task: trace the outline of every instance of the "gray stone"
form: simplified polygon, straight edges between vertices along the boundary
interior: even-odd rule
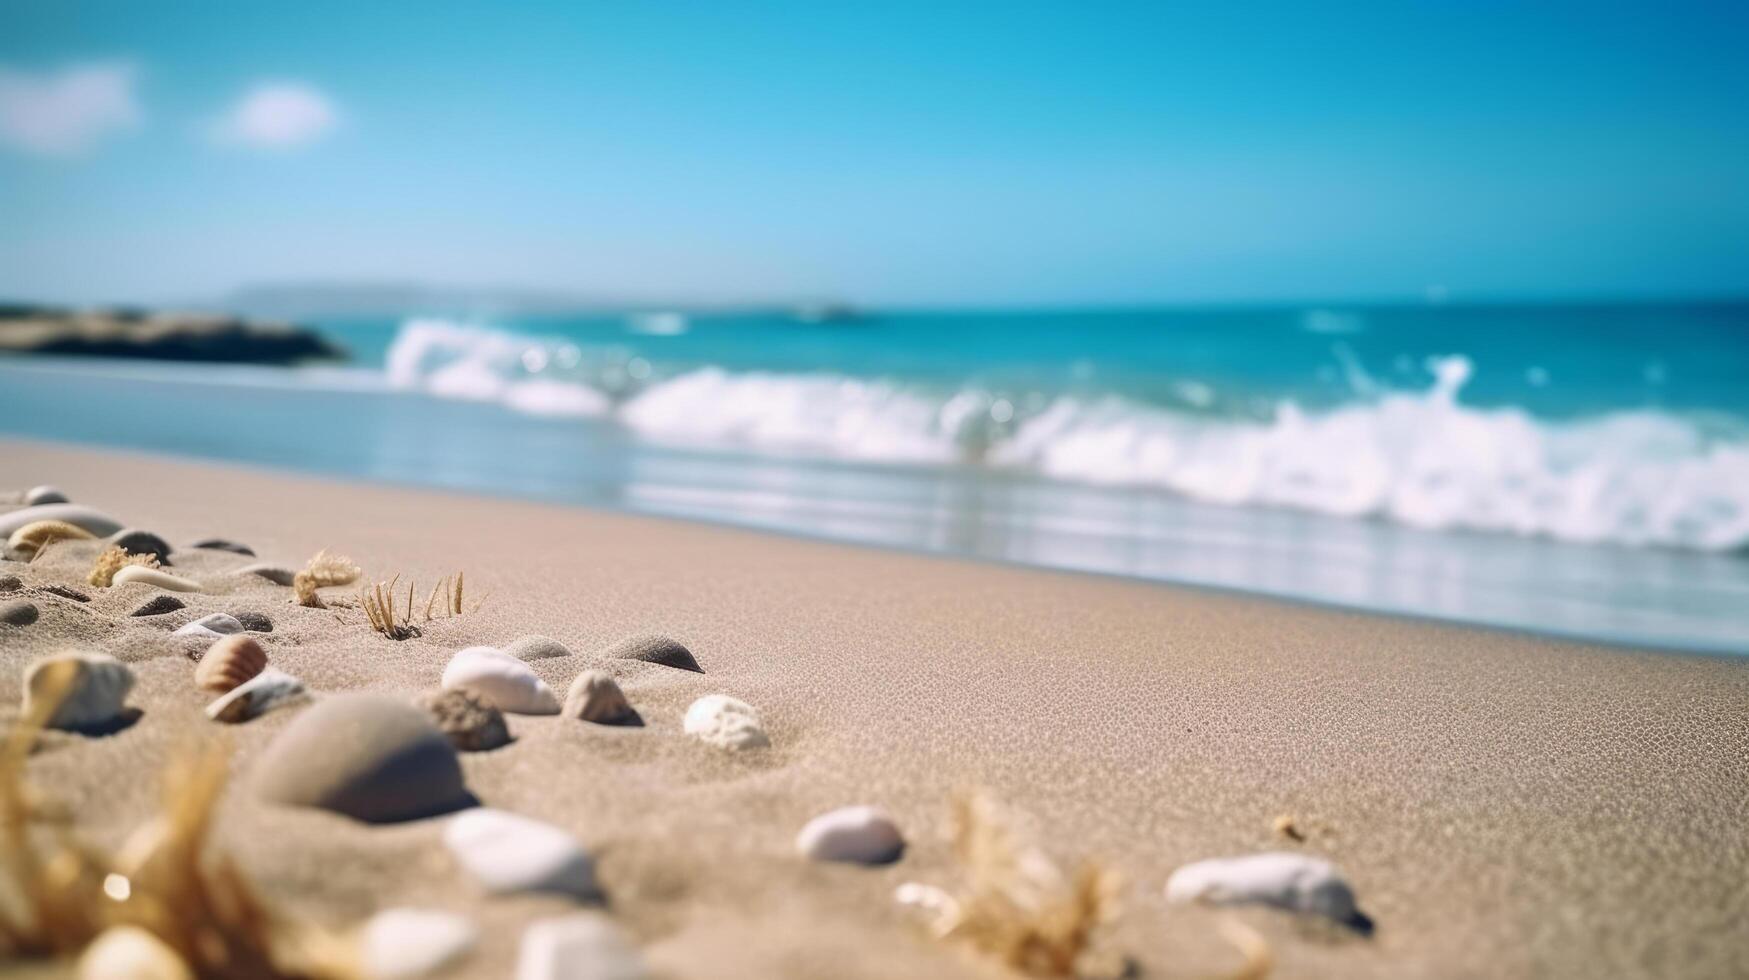
[[[91,601],[89,596],[75,589],[59,585],[49,585],[42,588],[43,592],[76,602],[85,603]]]
[[[571,684],[563,708],[564,716],[604,725],[642,725],[642,719],[629,703],[620,687],[612,676],[601,670],[587,670],[578,675]]]
[[[161,615],[185,609],[185,603],[174,596],[166,594],[160,594],[147,601],[133,611],[130,615],[136,617],[145,617]]]
[[[123,718],[125,698],[136,682],[132,670],[108,654],[66,653],[39,660],[28,667],[25,678],[24,711],[28,717],[41,700],[59,696],[59,701],[45,721],[46,727],[74,731],[102,731]]]
[[[273,710],[299,703],[308,699],[309,694],[300,680],[270,665],[248,680],[227,691],[207,706],[206,715],[213,720],[233,724],[245,722]]]
[[[6,592],[17,591],[23,587],[23,582],[17,575],[0,575],[0,592]]]
[[[129,554],[146,554],[153,555],[163,564],[168,564],[172,548],[161,537],[148,531],[137,529],[125,529],[108,538],[108,543],[121,548]]]
[[[253,632],[272,632],[273,624],[267,616],[261,613],[244,611],[233,613],[233,617],[242,625],[245,630]]]
[[[519,638],[503,648],[504,652],[524,661],[570,656],[573,652],[559,641],[540,635],[530,635]]]
[[[111,517],[92,508],[70,503],[50,503],[34,506],[28,506],[0,515],[0,537],[9,538],[17,530],[29,524],[39,521],[60,521],[77,526],[95,536],[107,536],[122,530],[122,525]]]
[[[222,538],[208,538],[193,543],[189,547],[199,549],[226,551],[250,557],[254,557],[256,553],[248,546]]]
[[[463,690],[443,690],[420,695],[414,703],[429,714],[434,723],[458,750],[483,751],[493,749],[509,743],[510,737],[503,713],[484,699]]]
[[[237,574],[257,576],[276,585],[287,586],[293,585],[297,573],[291,569],[267,563],[255,563],[237,569]]]
[[[23,497],[23,503],[27,506],[35,506],[58,503],[66,503],[70,500],[60,489],[51,485],[39,485],[26,492]]]
[[[245,628],[237,618],[224,613],[214,613],[202,617],[175,630],[172,635],[181,636],[193,636],[205,639],[214,639],[243,632]]]
[[[437,815],[472,805],[454,748],[423,711],[403,701],[382,695],[354,693],[329,696],[305,711],[282,730],[255,763],[253,785],[257,795],[268,802],[325,809],[369,823],[395,822]]]
[[[643,634],[623,639],[603,649],[597,656],[604,659],[631,659],[696,672],[704,672],[690,651],[678,641],[661,634]]]
[[[26,600],[19,599],[0,603],[0,622],[15,626],[27,626],[38,620],[39,612],[34,604]]]

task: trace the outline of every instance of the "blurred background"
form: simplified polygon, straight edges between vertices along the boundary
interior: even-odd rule
[[[881,4],[130,4],[18,2],[0,7],[0,432],[733,523],[826,538],[1204,585],[1620,642],[1749,653],[1749,10],[1732,4]]]

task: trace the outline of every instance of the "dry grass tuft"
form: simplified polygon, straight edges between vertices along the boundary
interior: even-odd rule
[[[348,558],[330,555],[324,548],[311,558],[306,567],[295,575],[293,585],[295,602],[299,605],[314,608],[326,608],[317,592],[319,588],[350,585],[361,576],[361,569]]]
[[[168,945],[200,978],[298,978],[344,980],[358,975],[353,946],[334,935],[280,915],[263,903],[229,858],[204,856],[215,805],[227,778],[229,749],[221,744],[180,758],[167,769],[161,815],[136,830],[119,852],[110,856],[77,840],[65,823],[51,820],[52,811],[25,783],[25,761],[42,726],[72,683],[71,673],[49,680],[52,691],[11,731],[0,754],[0,929],[0,959],[74,954],[111,926],[136,926]]]
[[[415,607],[415,587],[410,583],[403,603],[397,590],[398,575],[386,583],[380,582],[359,592],[358,605],[362,607],[372,628],[390,639],[400,640],[419,635],[421,631],[414,623]],[[461,615],[463,611],[464,573],[458,572],[452,576],[445,576],[431,591],[421,613],[421,621],[425,623]],[[472,607],[476,610],[484,603],[482,598]]]
[[[149,554],[131,554],[118,546],[112,546],[99,555],[87,580],[90,585],[107,588],[112,585],[114,575],[123,568],[132,565],[139,565],[151,568],[159,568],[159,562],[156,556]]]

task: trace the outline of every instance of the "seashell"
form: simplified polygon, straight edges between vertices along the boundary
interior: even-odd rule
[[[1205,860],[1180,867],[1167,879],[1164,896],[1173,903],[1201,902],[1211,904],[1263,904],[1301,913],[1322,916],[1364,931],[1370,930],[1370,920],[1358,910],[1352,888],[1330,862],[1306,855],[1288,852],[1271,852],[1231,858]]]
[[[217,550],[226,551],[250,557],[255,557],[256,553],[248,546],[222,538],[207,538],[193,543],[189,546],[194,549]]]
[[[188,623],[172,632],[174,636],[194,636],[212,639],[244,632],[243,624],[236,618],[224,613],[213,613]]]
[[[308,694],[302,682],[277,668],[263,667],[259,672],[247,680],[233,687],[206,707],[206,714],[210,719],[232,724],[245,722],[273,710],[305,700]],[[249,639],[245,637],[236,637],[232,639]]]
[[[118,925],[106,929],[81,954],[77,966],[79,980],[194,980],[194,974],[183,959],[169,946],[149,931],[135,925]]]
[[[525,662],[542,659],[570,656],[573,651],[558,641],[541,635],[528,635],[519,638],[504,647],[504,652]]]
[[[510,737],[502,712],[487,701],[465,690],[445,690],[423,694],[413,702],[428,713],[436,725],[458,750],[481,751],[493,749],[509,743]]]
[[[261,644],[252,637],[240,634],[222,637],[210,646],[195,667],[194,675],[197,686],[202,690],[216,695],[228,692],[259,674],[268,666],[268,654]]]
[[[161,537],[148,531],[136,529],[125,529],[109,537],[108,542],[130,554],[148,554],[157,558],[161,563],[168,564],[171,548]]]
[[[444,844],[464,870],[491,893],[552,892],[587,899],[600,895],[594,877],[594,861],[570,834],[554,826],[504,811],[484,807],[469,809],[451,818],[443,833]]]
[[[9,537],[20,528],[37,521],[60,521],[80,527],[94,537],[104,537],[121,531],[123,526],[113,518],[92,508],[70,503],[47,503],[39,505],[28,506],[0,515],[0,534]]]
[[[291,569],[266,563],[254,563],[237,569],[236,573],[240,575],[251,575],[259,577],[277,585],[286,586],[291,586],[295,580],[296,572]]]
[[[328,696],[299,714],[274,739],[253,765],[253,790],[260,799],[277,804],[320,808],[373,824],[418,819],[473,805],[453,747],[422,711],[401,700],[381,695],[351,693]]]
[[[831,811],[812,819],[797,836],[796,846],[799,853],[815,860],[868,864],[885,864],[895,862],[903,853],[906,844],[894,821],[883,809],[872,806],[850,806]]]
[[[601,650],[596,657],[603,659],[631,659],[689,671],[703,673],[702,669],[690,651],[676,640],[660,634],[642,634],[623,639]]]
[[[443,689],[465,690],[478,695],[505,712],[528,714],[556,714],[561,708],[551,689],[521,661],[495,648],[476,645],[459,651],[445,668],[441,682]]]
[[[620,687],[612,676],[602,670],[586,670],[577,676],[569,687],[563,710],[565,716],[604,725],[642,725],[642,719],[629,703]]]
[[[684,716],[683,728],[686,733],[721,748],[735,750],[768,746],[769,741],[755,709],[746,703],[732,697],[718,694],[705,696],[693,702]]]
[[[90,540],[95,536],[80,527],[63,521],[53,520],[40,520],[24,525],[11,533],[7,543],[9,549],[29,555],[34,555],[48,544],[62,540]]]
[[[614,922],[605,915],[581,913],[536,921],[525,929],[519,946],[515,980],[644,980],[650,975],[641,954]]]
[[[130,615],[136,617],[143,617],[161,615],[185,609],[185,603],[171,595],[165,594],[159,594],[135,609]]]
[[[39,611],[35,605],[27,600],[20,599],[0,603],[0,623],[21,627],[30,625],[39,619]]]
[[[36,506],[60,503],[67,503],[69,499],[60,489],[51,485],[39,485],[25,492],[22,501],[25,506]]]
[[[62,700],[44,722],[46,727],[74,731],[100,730],[122,719],[125,698],[136,681],[132,670],[108,654],[74,652],[57,655],[35,662],[26,671],[23,711],[28,717],[34,709],[40,710],[40,701],[58,690],[64,692]]]
[[[124,567],[115,573],[111,584],[118,586],[131,583],[137,583],[179,592],[196,592],[201,588],[198,583],[160,570],[137,565]]]
[[[449,912],[409,908],[391,908],[375,913],[363,928],[360,942],[365,975],[372,980],[409,980],[441,970],[471,952],[477,943],[479,931],[469,919]]]

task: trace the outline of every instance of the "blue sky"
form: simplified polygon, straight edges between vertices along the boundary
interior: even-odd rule
[[[243,283],[320,279],[539,287],[589,295],[711,300],[825,295],[902,305],[1012,305],[1419,297],[1438,286],[1455,298],[1749,294],[1749,14],[1744,4],[1172,4],[91,4],[20,1],[0,6],[0,297],[164,302],[219,295]]]

